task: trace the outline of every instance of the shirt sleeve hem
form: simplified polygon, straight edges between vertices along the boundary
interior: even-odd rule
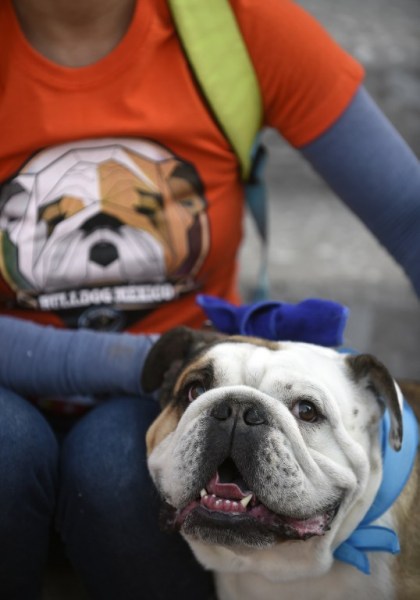
[[[309,117],[301,121],[298,126],[280,131],[281,134],[293,147],[300,148],[312,142],[325,132],[339,118],[349,105],[363,82],[365,74],[363,67],[358,64],[351,72],[347,71],[342,73],[331,93],[315,110]]]

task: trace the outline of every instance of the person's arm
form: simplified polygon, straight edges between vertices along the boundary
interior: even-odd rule
[[[87,330],[60,330],[9,317],[0,317],[0,385],[12,389],[23,396],[50,395],[138,395],[142,392],[140,382],[142,368],[148,352],[158,336],[152,336],[94,332]]]
[[[420,163],[409,147],[372,100],[363,86],[357,93],[349,106],[338,120],[316,140],[299,149],[303,155],[336,193],[365,224],[401,265],[408,275],[418,295],[420,295]]]

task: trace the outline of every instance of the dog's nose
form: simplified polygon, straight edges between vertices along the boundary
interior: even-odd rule
[[[250,426],[261,425],[267,422],[261,410],[260,410],[255,407],[251,407],[244,411],[243,415],[243,419],[246,424]]]
[[[244,422],[248,426],[256,426],[265,424],[267,420],[265,412],[263,408],[249,403],[243,404],[230,400],[223,400],[213,407],[211,414],[212,417],[219,421],[225,421],[237,419]]]
[[[233,413],[232,408],[229,401],[222,401],[213,408],[211,412],[211,416],[220,421],[226,421],[231,417]]]
[[[100,266],[104,267],[108,266],[118,259],[119,256],[118,251],[114,244],[107,242],[98,242],[91,247],[89,254],[89,260],[94,263]]]

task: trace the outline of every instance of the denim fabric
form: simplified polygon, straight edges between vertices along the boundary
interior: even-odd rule
[[[1,474],[0,499],[0,598],[10,600],[38,600],[41,596],[42,577],[46,562],[52,517],[54,511],[57,485],[58,445],[55,437],[47,422],[33,406],[10,391],[0,388],[0,452]]]
[[[147,428],[159,411],[156,402],[149,398],[126,398],[107,401],[78,421],[62,441],[60,466],[57,439],[46,420],[32,405],[10,391],[0,388],[0,456],[2,475],[0,490],[0,598],[10,600],[39,600],[52,524],[55,515],[56,526],[64,541],[67,554],[93,600],[147,600],[177,598],[185,600],[209,597],[212,587],[211,576],[197,564],[182,536],[160,533],[158,526],[159,500],[148,475],[144,439]]]
[[[150,398],[124,398],[108,401],[92,411],[73,428],[63,443],[61,462],[61,484],[57,523],[72,563],[82,579],[91,598],[95,600],[146,600],[178,598],[185,600],[209,597],[212,586],[211,576],[198,565],[185,541],[177,534],[170,535],[160,532],[158,525],[159,499],[153,487],[147,469],[144,437],[148,427],[158,413],[158,404]]]

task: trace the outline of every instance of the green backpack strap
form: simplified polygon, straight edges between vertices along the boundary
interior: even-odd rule
[[[219,126],[230,143],[237,156],[245,186],[247,204],[252,214],[262,241],[262,254],[259,278],[255,292],[255,299],[261,299],[268,296],[267,256],[267,222],[266,191],[262,176],[262,169],[265,163],[266,152],[259,142],[263,119],[263,104],[258,80],[235,16],[228,0],[168,0],[177,31],[187,58],[202,92]]]
[[[251,171],[251,150],[256,137],[261,128],[263,115],[262,101],[258,81],[235,17],[228,0],[168,0],[179,36],[195,76],[220,126],[236,153],[240,162],[243,180],[247,180]]]

